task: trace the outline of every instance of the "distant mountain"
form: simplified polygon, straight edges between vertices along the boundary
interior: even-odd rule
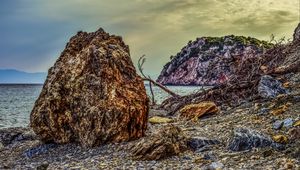
[[[0,69],[0,84],[43,84],[46,78],[47,74],[47,73],[42,72],[34,73],[29,73],[12,69]]]

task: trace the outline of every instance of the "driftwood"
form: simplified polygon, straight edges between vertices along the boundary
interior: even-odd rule
[[[143,66],[146,60],[145,55],[143,55],[143,56],[139,58],[138,63],[138,68],[142,76],[144,81],[148,81],[149,83],[150,91],[151,93],[152,105],[155,105],[156,104],[153,90],[152,85],[152,84],[160,88],[164,91],[171,95],[171,96],[176,98],[180,96],[179,95],[175,93],[163,85],[157,82],[152,79],[151,78],[150,76],[146,76],[143,71]]]

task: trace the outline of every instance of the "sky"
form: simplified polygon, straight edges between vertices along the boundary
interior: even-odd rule
[[[132,60],[136,63],[139,57],[145,54],[147,58],[144,69],[145,73],[151,75],[154,79],[158,76],[164,65],[168,62],[171,55],[175,55],[190,40],[194,40],[198,37],[207,36],[222,36],[231,34],[249,36],[265,40],[269,40],[272,33],[278,38],[284,37],[291,38],[294,30],[299,22],[299,0],[1,0],[0,11],[0,69],[16,69],[31,72],[45,72],[53,65],[72,35],[81,30],[89,32],[95,31],[101,27],[109,33],[122,36],[125,42],[130,48]]]

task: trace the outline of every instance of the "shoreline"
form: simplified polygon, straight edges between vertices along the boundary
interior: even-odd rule
[[[73,143],[63,145],[53,144],[44,144],[36,138],[34,134],[28,127],[22,128],[12,128],[0,129],[0,137],[3,143],[3,138],[4,134],[17,134],[11,141],[0,149],[0,159],[3,163],[0,168],[17,169],[30,169],[47,167],[47,169],[84,168],[93,169],[164,169],[171,168],[175,169],[179,168],[186,169],[208,169],[214,166],[219,166],[225,169],[230,168],[237,169],[282,168],[289,166],[296,168],[300,167],[300,159],[299,141],[289,141],[284,150],[278,150],[271,147],[255,148],[248,150],[235,152],[228,150],[229,141],[233,138],[232,134],[238,128],[245,128],[253,130],[271,137],[274,134],[284,134],[288,135],[288,129],[273,130],[274,119],[285,119],[290,118],[294,120],[300,119],[298,112],[300,112],[300,104],[296,103],[285,113],[279,117],[273,117],[268,114],[257,114],[254,110],[257,104],[250,102],[236,108],[228,108],[215,115],[208,116],[200,119],[196,122],[183,120],[176,116],[168,117],[174,120],[172,123],[155,124],[148,123],[146,134],[148,136],[156,132],[164,126],[171,124],[181,128],[186,136],[194,138],[201,138],[220,141],[218,145],[206,145],[195,151],[189,149],[178,155],[155,161],[140,161],[133,159],[129,148],[144,138],[133,141],[116,144],[106,144],[101,146],[90,148],[84,148],[77,144]],[[165,110],[161,110],[151,107],[149,117],[158,116],[167,116]],[[270,104],[270,102],[260,103],[263,104]]]

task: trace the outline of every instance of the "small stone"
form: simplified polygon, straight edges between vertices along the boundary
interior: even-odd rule
[[[281,105],[281,106],[273,110],[272,109],[270,113],[275,116],[282,114],[289,108],[289,105],[287,104],[283,105]]]
[[[290,82],[285,82],[283,85],[284,88],[289,88],[290,86]]]
[[[300,139],[300,127],[298,126],[296,127],[295,127],[289,130],[288,134],[289,134],[291,140],[296,140]]]
[[[209,170],[220,170],[224,168],[224,164],[223,164],[220,162],[212,162],[208,167]]]
[[[213,102],[200,102],[202,103],[195,104],[191,104],[187,105],[183,108],[180,111],[180,117],[183,117],[189,119],[197,119],[202,116],[205,115],[210,114],[214,114],[219,112],[219,110],[215,103]]]
[[[294,120],[292,118],[288,118],[284,120],[283,123],[283,127],[287,128],[291,128],[293,126]]]
[[[287,144],[288,142],[288,138],[286,136],[282,135],[275,135],[272,137],[275,142],[278,143],[283,144]]]
[[[157,160],[165,158],[171,156],[177,155],[182,152],[186,150],[186,138],[180,128],[170,124],[157,131],[156,133],[142,139],[134,144],[130,149],[132,155],[134,159],[141,160]]]
[[[273,129],[277,130],[281,129],[283,125],[283,121],[282,120],[278,120],[274,122],[273,125]]]
[[[260,68],[260,70],[264,72],[265,73],[267,73],[268,69],[268,67],[264,65],[263,64]]]
[[[300,126],[300,120],[296,121],[293,125],[295,127]]]
[[[288,169],[286,170],[293,169],[295,167],[294,162],[290,160],[287,160],[287,161],[284,166],[284,169]]]
[[[268,113],[269,113],[270,110],[267,108],[264,107],[260,109],[257,113],[257,115],[264,115]]]
[[[47,169],[49,165],[48,163],[44,163],[46,164],[42,164],[36,167],[36,170],[47,170]]]
[[[155,116],[153,118],[152,116],[149,120],[150,123],[155,124],[169,123],[173,122],[173,119],[165,117]]]
[[[261,77],[258,87],[258,92],[261,97],[266,98],[270,98],[272,99],[276,97],[280,94],[286,94],[287,92],[287,90],[283,87],[281,82],[280,82],[274,78],[268,75],[265,75]]]
[[[182,159],[185,160],[192,160],[192,158],[188,156],[183,156]]]
[[[260,159],[260,156],[258,155],[252,155],[250,158],[250,159],[255,160]]]
[[[264,156],[262,157],[268,157],[272,155],[273,154],[273,150],[269,149],[264,151],[263,151],[262,155]]]
[[[195,158],[193,162],[197,164],[199,164],[203,165],[211,163],[211,160],[204,159],[203,157],[199,157]]]
[[[254,106],[254,110],[257,111],[262,107],[262,104],[260,103],[255,103]]]
[[[3,146],[2,142],[0,142],[0,152],[3,148],[4,150],[4,144]]]

